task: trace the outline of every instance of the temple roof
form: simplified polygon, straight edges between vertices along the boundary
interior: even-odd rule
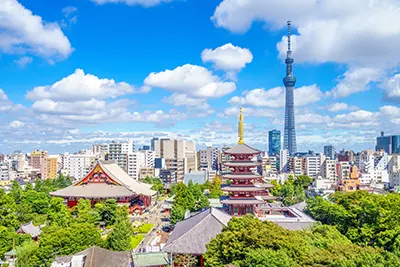
[[[157,191],[151,190],[152,185],[140,182],[130,176],[114,162],[110,161],[99,161],[98,163],[88,175],[73,185],[63,189],[50,193],[50,195],[62,197],[77,197],[96,198],[129,197],[136,194],[141,195],[152,196],[157,194]],[[111,182],[116,184],[101,182],[96,183],[92,182],[84,183],[92,174],[94,170],[103,172],[103,173],[113,180]]]
[[[20,227],[18,231],[22,231],[24,233],[31,235],[32,238],[34,238],[38,237],[41,233],[40,227],[38,226],[34,226],[32,222],[28,222],[30,223],[22,224]]]
[[[90,198],[102,198],[131,197],[136,194],[124,186],[115,185],[103,183],[90,183],[86,184],[77,186],[71,186],[58,190],[54,192],[50,193],[50,195],[60,197],[69,197]]]
[[[226,204],[245,204],[249,205],[254,204],[260,204],[264,203],[264,201],[259,199],[254,198],[250,199],[241,199],[231,198],[229,199],[228,199],[221,201],[221,203]]]
[[[225,166],[237,167],[238,165],[238,167],[243,166],[258,166],[263,164],[258,162],[252,161],[231,161],[229,162],[224,163]]]
[[[261,151],[254,149],[249,146],[245,144],[239,144],[226,151],[223,153],[232,154],[257,154],[261,153]]]
[[[230,186],[226,187],[222,187],[221,190],[231,192],[236,192],[255,191],[265,191],[266,189],[261,187],[251,186]]]
[[[191,254],[200,255],[206,252],[206,246],[215,236],[221,232],[223,227],[226,226],[231,218],[231,216],[220,210],[215,208],[210,208],[194,216],[179,222],[176,225],[162,251],[183,254]]]
[[[228,175],[223,175],[223,178],[230,179],[261,179],[262,177],[262,176],[254,174],[226,174]]]
[[[71,266],[69,265],[62,265],[63,263],[66,264],[74,262],[75,264],[79,263],[74,259],[82,258],[83,265],[74,265],[72,266],[97,267],[111,267],[109,266],[118,267],[130,267],[132,262],[131,255],[129,251],[119,252],[107,250],[99,247],[94,246],[73,255],[56,257],[54,262],[50,265],[55,267],[62,266]]]

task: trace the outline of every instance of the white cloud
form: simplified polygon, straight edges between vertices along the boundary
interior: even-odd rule
[[[293,42],[294,57],[297,62],[305,61],[321,63],[326,62],[335,62],[366,65],[370,66],[381,65],[396,65],[400,60],[397,56],[397,49],[400,45],[400,11],[397,0],[375,0],[327,1],[305,0],[288,0],[284,1],[268,0],[223,0],[216,9],[212,19],[217,26],[225,28],[233,32],[245,32],[250,28],[253,22],[259,21],[264,23],[267,27],[276,29],[286,27],[283,18],[290,18],[299,35],[294,35]],[[277,46],[283,58],[287,49],[286,38],[283,38]]]
[[[76,7],[70,6],[68,6],[64,8],[63,7],[62,11],[64,18],[61,22],[61,26],[63,27],[67,27],[77,23],[78,17],[78,15],[76,14],[78,10]]]
[[[203,67],[194,65],[187,64],[172,70],[167,70],[157,73],[152,73],[145,79],[144,84],[148,86],[162,88],[173,92],[185,94],[190,96],[207,98],[212,97],[220,97],[228,94],[232,92],[236,89],[235,83],[222,81],[218,76],[213,75],[210,71]]]
[[[383,85],[382,85],[385,91],[385,98],[388,100],[392,101],[396,101],[400,102],[400,73],[396,74],[384,82]]]
[[[9,125],[10,127],[15,129],[23,127],[23,126],[26,124],[20,121],[16,120],[14,121],[12,121]]]
[[[384,116],[395,117],[400,117],[400,108],[395,106],[386,105],[381,107],[380,106],[380,111]]]
[[[8,97],[2,89],[0,87],[0,101],[7,101],[8,99]]]
[[[265,108],[249,108],[245,107],[242,111],[245,116],[259,117],[270,117],[272,118],[277,116],[277,112],[278,111]],[[222,118],[224,118],[234,116],[238,116],[239,114],[239,107],[230,107],[225,109],[222,113],[217,114],[217,117]]]
[[[26,97],[31,100],[37,100],[50,99],[54,101],[64,101],[69,102],[89,100],[93,98],[98,99],[116,98],[116,97],[135,92],[133,85],[123,82],[116,82],[112,79],[101,79],[96,76],[89,74],[85,74],[83,70],[77,69],[74,73],[51,85],[34,87],[35,88],[27,93]]]
[[[162,3],[167,3],[173,1],[171,0],[91,0],[94,2],[101,5],[103,4],[112,3],[124,3],[124,4],[133,6],[136,5],[140,5],[146,7],[152,7],[158,5]]]
[[[17,60],[14,60],[14,62],[17,66],[21,68],[25,68],[28,64],[32,63],[33,59],[30,57],[24,56]]]
[[[326,123],[330,121],[330,120],[329,116],[324,116],[317,114],[313,114],[310,113],[306,114],[301,114],[296,116],[295,121],[296,123],[303,124],[315,124]]]
[[[356,110],[359,108],[355,106],[351,106],[346,103],[341,102],[337,102],[327,106],[327,109],[332,112],[335,112],[349,110]]]
[[[197,106],[201,105],[205,103],[205,99],[201,98],[194,98],[189,96],[185,94],[177,94],[175,93],[170,96],[166,98],[163,99],[163,102],[167,103],[172,104],[175,106]]]
[[[229,43],[224,45],[213,50],[211,49],[206,49],[202,51],[201,57],[203,62],[212,62],[217,70],[218,69],[223,70],[231,74],[231,76],[242,70],[247,64],[252,62],[253,56],[250,50],[246,48],[242,48]]]
[[[33,103],[32,108],[35,112],[41,113],[56,114],[78,114],[93,113],[97,111],[100,111],[106,108],[107,103],[105,101],[101,100],[92,99],[87,101],[63,102],[57,102],[50,99],[41,99]]]
[[[0,27],[2,30],[0,33],[0,50],[9,54],[19,54],[28,53],[42,57],[52,62],[55,60],[62,60],[68,57],[73,51],[73,49],[68,39],[61,30],[57,23],[47,23],[43,22],[41,17],[33,14],[16,0],[2,0],[0,3]]]
[[[284,97],[285,93],[285,87],[276,87],[268,90],[262,89],[256,89],[249,91],[245,91],[243,97],[235,96],[230,99],[229,102],[234,105],[243,105],[262,106],[272,108],[280,108],[285,106],[285,101]],[[309,86],[304,86],[294,89],[294,98],[295,106],[305,106],[320,101],[324,95],[316,84]]]
[[[359,92],[365,91],[369,89],[368,87],[371,82],[376,81],[380,77],[381,73],[379,70],[372,68],[354,68],[349,70],[345,72],[342,78],[339,83],[334,87],[330,93],[336,98],[342,97],[346,97],[352,94]]]

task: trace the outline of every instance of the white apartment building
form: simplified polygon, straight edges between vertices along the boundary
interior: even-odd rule
[[[218,160],[220,156],[220,152],[218,148],[207,147],[205,150],[200,150],[199,153],[199,161],[200,167],[199,165],[200,170],[204,170],[208,171],[213,170],[218,170]]]
[[[289,157],[289,171],[295,176],[293,177],[297,177],[301,175],[306,175],[306,160],[305,158],[293,157]]]
[[[114,161],[115,162],[124,170],[128,173],[128,156],[133,153],[135,152],[135,148],[134,143],[132,139],[130,139],[124,142],[117,142],[113,141],[112,143],[108,144],[108,160]]]
[[[179,140],[167,139],[154,140],[155,156],[157,158],[165,158],[166,169],[170,170],[176,174],[177,181],[183,181],[184,177],[184,174],[190,171],[197,170],[197,156],[195,143],[192,141]]]
[[[284,173],[289,171],[289,151],[286,149],[280,151],[280,172],[282,172]]]
[[[266,177],[275,177],[277,173],[277,157],[275,156],[270,156],[266,155],[262,158],[262,162],[263,176]]]
[[[310,177],[315,178],[318,176],[316,175],[320,175],[321,171],[321,156],[308,156],[310,157],[306,157],[306,175]]]
[[[389,184],[388,163],[388,154],[384,152],[380,152],[370,151],[367,150],[360,153],[360,159],[359,164],[361,172],[360,179],[360,184],[366,185]]]
[[[128,172],[127,172],[129,176],[137,180],[140,178],[140,170],[143,169],[154,168],[155,151],[145,150],[141,150],[136,152],[129,154],[128,155]]]
[[[337,160],[327,159],[323,162],[323,163],[321,167],[321,175],[323,179],[325,179],[329,180],[333,183],[336,182],[338,177],[336,168],[337,162]]]
[[[221,173],[223,174],[227,174],[231,173],[231,169],[223,164],[231,160],[231,156],[229,155],[224,152],[232,148],[231,146],[222,146],[221,159]]]
[[[0,162],[0,181],[6,181],[10,180],[10,172],[9,163],[4,161],[2,162]]]
[[[347,161],[340,161],[342,162],[338,162],[338,178],[339,180],[344,179],[350,179],[350,163]]]
[[[388,156],[388,163],[387,170],[388,168],[389,183],[390,187],[400,186],[400,154],[393,154]]]
[[[94,144],[96,145],[92,145],[92,153],[95,154],[102,154],[104,155],[109,153],[109,145],[107,144]]]
[[[66,162],[66,167],[68,175],[76,179],[81,179],[85,177],[92,169],[95,165],[97,161],[97,156],[95,155],[81,154],[71,154],[73,155],[68,155]]]

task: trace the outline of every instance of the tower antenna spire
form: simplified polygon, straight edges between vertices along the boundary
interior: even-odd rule
[[[287,21],[288,33],[288,52],[292,51],[291,50],[291,21],[289,21],[291,20]]]
[[[239,139],[238,144],[244,144],[244,139],[243,141],[244,133],[243,118],[242,107],[240,107],[239,119],[238,126],[238,135]]]

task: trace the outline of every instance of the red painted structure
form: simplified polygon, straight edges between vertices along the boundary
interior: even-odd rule
[[[256,150],[244,144],[240,144],[224,152],[229,155],[232,161],[223,164],[231,169],[231,174],[225,175],[223,176],[224,180],[230,180],[231,182],[230,186],[223,187],[222,190],[230,193],[230,198],[221,202],[228,207],[228,213],[235,216],[239,216],[249,214],[253,214],[256,208],[260,205],[265,204],[267,200],[274,199],[269,193],[268,188],[272,188],[273,185],[264,183],[261,175],[253,173],[253,169],[262,164],[253,160],[253,158],[261,153],[261,151]]]
[[[153,191],[148,188],[144,185],[126,176],[126,173],[121,173],[122,169],[117,169],[117,173],[112,173],[107,169],[107,165],[103,165],[99,162],[88,175],[76,183],[69,187],[50,193],[50,195],[64,198],[68,207],[71,208],[77,205],[78,201],[82,198],[91,200],[92,207],[98,202],[110,199],[115,199],[120,204],[126,204],[129,206],[139,206],[143,208],[150,206],[152,202]],[[139,192],[144,190],[149,194],[143,194]],[[135,185],[138,190],[134,190]],[[123,174],[125,177],[121,177]]]

